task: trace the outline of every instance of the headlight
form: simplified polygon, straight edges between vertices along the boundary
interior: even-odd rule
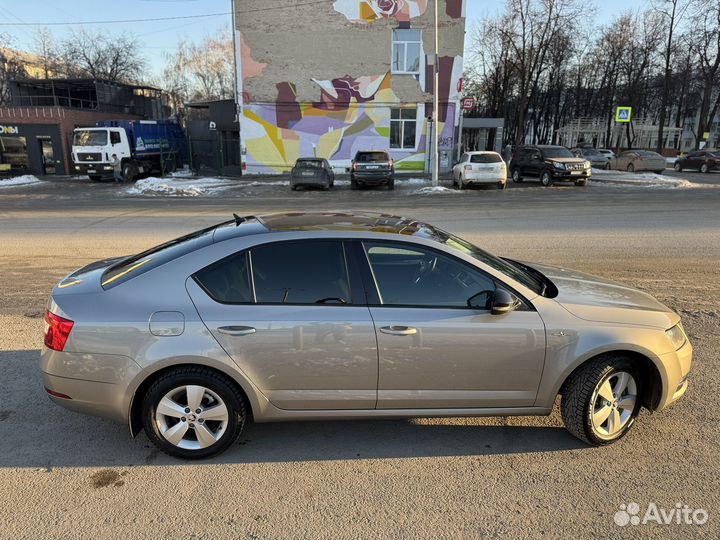
[[[564,163],[554,162],[552,163],[553,167],[554,167],[558,169],[566,169],[566,165]]]
[[[679,323],[671,328],[665,331],[666,334],[677,351],[683,346],[687,340],[687,338],[681,323]]]
[[[585,161],[584,164],[584,168],[587,169],[591,168],[591,163],[589,161]]]

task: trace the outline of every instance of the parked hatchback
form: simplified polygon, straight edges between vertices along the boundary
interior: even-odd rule
[[[474,151],[462,154],[460,161],[453,167],[453,186],[459,189],[463,189],[470,186],[479,185],[486,185],[495,186],[499,189],[505,189],[507,178],[507,168],[500,154],[490,151]]]
[[[543,186],[550,186],[556,181],[572,181],[579,186],[584,186],[592,174],[590,162],[583,158],[576,157],[566,147],[551,145],[518,146],[510,165],[513,182],[519,183],[523,181],[525,177],[537,177]]]
[[[394,190],[394,163],[387,152],[383,151],[358,151],[353,159],[351,167],[351,189],[359,189],[370,186],[387,186],[389,190]]]
[[[496,257],[462,239],[421,221],[385,214],[328,212],[275,214],[235,219],[192,233],[133,256],[95,262],[70,274],[53,289],[45,317],[45,336],[40,365],[44,387],[52,400],[67,408],[128,423],[133,435],[143,429],[160,450],[181,458],[204,458],[228,449],[251,417],[255,422],[405,417],[549,415],[559,393],[563,420],[571,433],[591,445],[604,445],[622,438],[631,428],[641,408],[660,411],[687,392],[692,351],[677,314],[646,293],[611,281],[566,269]]]
[[[707,173],[716,170],[720,170],[720,151],[711,151],[701,150],[697,151],[689,152],[686,156],[679,158],[675,161],[674,170],[680,172],[684,170],[694,170],[703,173]]]
[[[299,158],[291,170],[290,181],[291,190],[295,190],[299,187],[320,187],[327,190],[333,187],[335,176],[332,168],[326,159],[318,158]]]

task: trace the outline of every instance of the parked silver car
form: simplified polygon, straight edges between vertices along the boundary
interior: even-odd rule
[[[616,157],[609,160],[607,167],[608,169],[625,171],[630,172],[651,171],[657,174],[661,174],[667,166],[666,159],[656,152],[643,150],[629,150],[621,153]]]
[[[129,423],[133,435],[143,428],[160,450],[182,458],[204,458],[221,452],[233,443],[250,417],[256,422],[325,419],[549,414],[559,393],[563,420],[571,433],[592,445],[606,445],[626,435],[641,409],[661,410],[685,394],[693,353],[677,314],[642,291],[574,271],[500,258],[426,223],[385,214],[328,212],[276,214],[239,218],[190,234],[133,256],[95,262],[68,275],[53,290],[45,317],[45,340],[40,363],[44,387],[52,400],[64,407]]]

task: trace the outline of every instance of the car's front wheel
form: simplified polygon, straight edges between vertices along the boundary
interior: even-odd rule
[[[522,175],[519,168],[515,168],[512,172],[511,176],[514,183],[521,183],[523,180]]]
[[[143,427],[148,436],[159,449],[172,456],[185,459],[203,459],[219,454],[228,448],[236,439],[244,427],[247,414],[245,400],[235,383],[215,371],[201,367],[182,367],[167,372],[154,382],[146,394],[142,406]]]
[[[700,172],[704,174],[706,174],[709,172],[709,168],[708,164],[704,163],[703,163],[700,168]]]
[[[553,181],[552,180],[552,176],[549,171],[543,171],[540,178],[540,182],[543,186],[547,187],[552,185]]]
[[[570,433],[589,444],[596,446],[607,445],[620,439],[631,429],[641,408],[641,383],[637,371],[630,361],[620,356],[604,356],[588,362],[573,373],[564,384],[561,405],[562,418],[566,427]]]

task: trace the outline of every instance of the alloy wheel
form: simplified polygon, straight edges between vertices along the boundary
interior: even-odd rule
[[[617,371],[609,374],[599,382],[592,395],[591,425],[596,436],[605,440],[614,439],[625,429],[633,418],[638,397],[638,389],[636,380],[631,374],[625,371]]]
[[[227,429],[229,417],[228,408],[219,395],[204,386],[196,385],[184,385],[176,388],[166,393],[163,398],[159,401],[155,410],[155,420],[159,434],[171,444],[182,449],[192,450],[203,449],[213,445],[221,438]]]

